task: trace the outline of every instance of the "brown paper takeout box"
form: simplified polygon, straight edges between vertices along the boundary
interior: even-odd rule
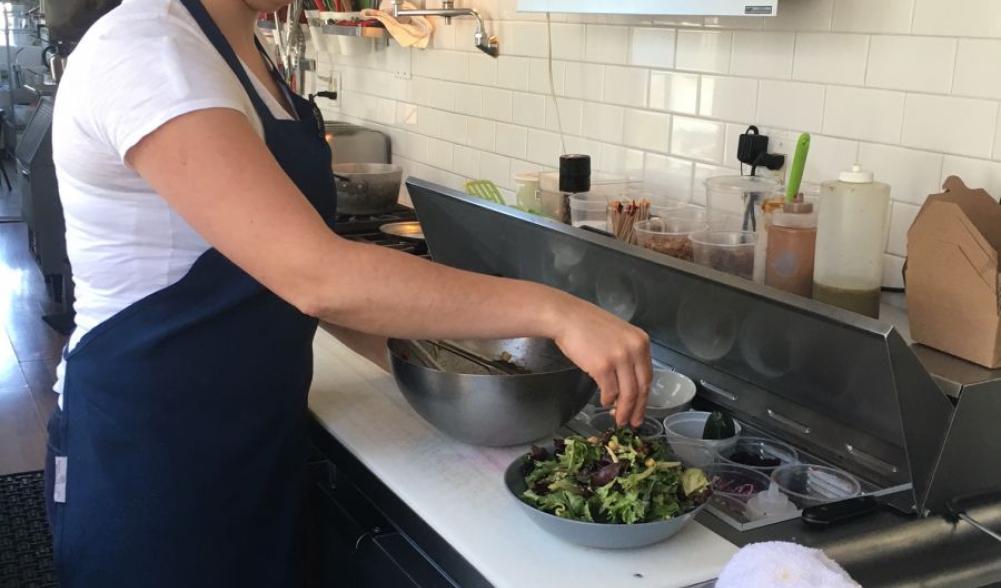
[[[968,188],[957,176],[951,176],[943,183],[944,193],[930,196],[925,202],[908,232],[905,274],[906,292],[911,334],[914,341],[990,368],[1001,368],[1001,291],[999,287],[999,257],[1001,253],[1001,205],[984,190]]]

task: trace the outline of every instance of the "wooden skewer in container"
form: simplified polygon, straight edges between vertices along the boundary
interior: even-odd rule
[[[608,214],[609,222],[609,231],[618,239],[635,245],[636,239],[634,228],[635,223],[649,218],[650,212],[650,202],[644,199],[623,201],[616,200],[610,201]]]

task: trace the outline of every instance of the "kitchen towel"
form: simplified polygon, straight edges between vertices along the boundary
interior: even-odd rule
[[[385,0],[380,5],[380,9],[365,9],[361,11],[362,18],[374,18],[383,24],[391,36],[403,47],[427,48],[434,30],[434,26],[428,18],[422,16],[410,17],[403,17],[402,21],[392,16],[390,3]],[[403,2],[400,7],[404,10],[417,9],[415,5],[409,2]]]
[[[787,542],[765,542],[748,545],[739,550],[724,567],[715,584],[716,588],[759,588],[764,586],[779,588],[862,588],[840,566],[819,550]]]

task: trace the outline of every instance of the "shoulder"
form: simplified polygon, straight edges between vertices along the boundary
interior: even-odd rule
[[[100,45],[108,43],[125,43],[167,38],[197,38],[208,44],[195,21],[178,0],[124,0],[121,4],[98,20],[87,32],[79,44],[79,48],[86,48],[91,45]]]
[[[59,92],[60,97],[70,95],[73,99],[56,101],[55,123],[64,129],[75,129],[91,138],[111,146],[122,154],[138,140],[165,122],[184,113],[204,108],[221,107],[236,109],[250,116],[252,108],[241,85],[227,64],[178,0],[125,0],[122,4],[100,19],[86,34],[71,56]]]
[[[67,84],[86,102],[89,93],[92,100],[100,102],[142,93],[143,88],[154,88],[166,92],[186,92],[198,87],[209,93],[233,92],[235,79],[221,56],[178,0],[126,0],[122,4],[97,21],[85,35],[69,59],[66,72]]]
[[[185,65],[194,70],[207,67],[225,67],[222,59],[180,2],[176,0],[126,0],[122,4],[97,21],[88,31],[70,57],[67,72],[72,68],[92,70],[94,74],[105,76],[124,66],[142,69],[152,74],[174,56],[198,57]]]

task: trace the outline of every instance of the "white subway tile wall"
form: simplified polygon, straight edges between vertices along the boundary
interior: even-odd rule
[[[317,54],[319,75],[340,74],[341,107],[320,103],[329,118],[347,120],[382,130],[392,137],[394,158],[407,172],[460,189],[467,179],[492,179],[510,198],[514,173],[553,168],[563,150],[590,153],[598,170],[642,177],[660,196],[705,203],[704,179],[719,174],[739,173],[735,154],[738,136],[752,123],[772,137],[772,150],[788,154],[800,131],[814,133],[805,180],[828,181],[856,161],[892,186],[893,208],[885,271],[887,285],[899,285],[908,226],[928,194],[940,192],[942,180],[952,174],[1001,198],[1001,5],[998,0],[783,0],[775,18],[659,17],[552,15],[552,80],[558,99],[551,98],[546,17],[517,13],[515,0],[462,0],[488,16],[488,28],[501,39],[501,57],[493,60],[472,47],[472,21],[459,19],[450,26],[440,23],[430,50],[364,46],[354,55]]]
[[[737,31],[733,34],[732,55],[730,66],[730,73],[749,76],[786,79],[792,76],[795,34],[782,32]]]
[[[927,92],[948,93],[951,88],[956,57],[956,39],[947,38],[899,36],[873,36],[870,46],[866,85],[876,87]]]
[[[831,33],[801,33],[796,35],[796,46],[792,77],[797,80],[837,84],[864,85],[870,38],[866,35]]]
[[[673,72],[651,71],[649,104],[650,108],[685,114],[695,114],[698,100],[699,82],[699,75]]]
[[[702,77],[698,115],[706,117],[728,120],[754,120],[757,100],[757,80],[748,78],[722,77],[706,75]]]
[[[732,50],[732,32],[724,31],[704,31],[680,30],[677,35],[676,62],[677,69],[720,73],[728,73],[730,66]]]

